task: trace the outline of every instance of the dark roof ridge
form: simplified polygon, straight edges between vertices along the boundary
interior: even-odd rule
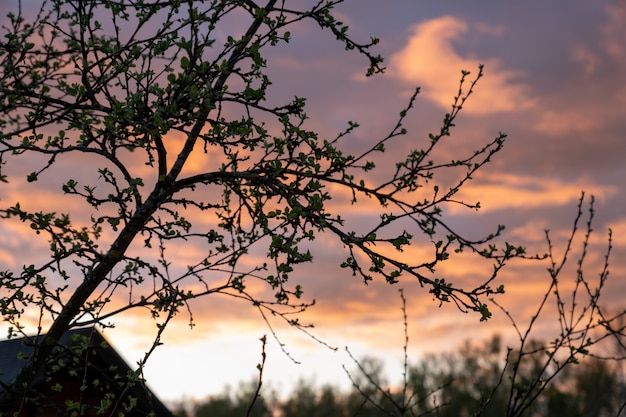
[[[124,375],[134,371],[95,326],[71,328],[61,337],[53,354],[56,361],[69,361],[79,345],[86,342],[89,349],[81,354],[90,367],[96,370],[105,377],[110,371],[103,368],[120,369]],[[38,342],[46,335],[40,334],[19,338],[8,339],[0,341],[0,394],[5,391],[5,386],[10,385],[25,364],[29,356],[35,351]],[[142,379],[140,383],[127,388],[129,394],[138,398],[138,406],[144,410],[149,409],[154,411],[157,416],[172,417],[173,415],[169,410],[152,392]],[[39,370],[31,379],[31,387],[35,387],[44,382],[46,376],[44,370]]]

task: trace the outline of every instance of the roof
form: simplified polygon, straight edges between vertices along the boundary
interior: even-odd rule
[[[39,370],[31,379],[30,388],[37,390],[51,379],[45,379],[52,375],[59,375],[62,371],[66,378],[73,378],[79,382],[83,379],[88,379],[91,385],[99,385],[92,382],[103,380],[101,386],[109,389],[118,391],[117,396],[124,395],[138,399],[135,410],[139,415],[145,415],[152,411],[158,417],[173,417],[173,415],[161,401],[154,395],[144,383],[126,384],[128,380],[126,376],[133,371],[118,353],[95,327],[72,329],[64,334],[55,348],[48,369]],[[43,335],[36,337],[19,338],[0,341],[0,395],[4,392],[3,386],[10,384],[17,376],[35,350],[38,342],[43,339]],[[77,365],[80,372],[76,373]]]

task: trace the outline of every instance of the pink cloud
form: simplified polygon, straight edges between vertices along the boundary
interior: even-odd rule
[[[412,34],[403,48],[392,56],[390,62],[390,72],[400,79],[420,86],[424,95],[438,105],[445,109],[449,108],[455,95],[462,70],[470,71],[475,74],[479,64],[484,64],[486,77],[480,81],[480,86],[471,99],[471,105],[466,107],[466,112],[481,115],[525,109],[533,105],[533,100],[527,96],[526,86],[517,80],[524,73],[503,68],[500,58],[463,56],[454,48],[454,43],[470,30],[470,25],[463,20],[449,15],[414,25]],[[487,33],[485,25],[477,25],[477,31]],[[491,32],[495,37],[501,32],[501,28],[496,27]]]

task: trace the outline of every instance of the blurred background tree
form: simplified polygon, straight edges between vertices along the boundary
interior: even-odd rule
[[[504,363],[502,359],[505,354],[500,336],[496,335],[484,344],[467,343],[458,351],[427,355],[409,368],[409,390],[423,400],[404,415],[409,416],[468,417],[479,415],[485,417],[507,416],[508,391],[498,389],[491,397],[489,404],[483,408],[484,401],[498,382]],[[616,417],[626,415],[624,408],[626,388],[623,371],[619,363],[604,361],[589,357],[566,369],[521,415],[527,417],[552,416],[585,417]],[[287,397],[276,398],[271,405],[264,402],[255,416],[331,417],[366,416],[377,417],[398,416],[390,406],[393,399],[399,400],[399,385],[382,385],[383,390],[365,389],[368,399],[355,387],[349,391],[326,385],[318,388],[312,380],[300,380]],[[209,398],[191,407],[190,417],[210,417],[243,416],[253,391],[241,387],[236,390],[229,389],[223,394]],[[537,369],[541,367],[541,361],[537,360],[532,365],[525,368],[523,373],[524,379],[532,379]],[[381,377],[382,368],[369,369],[377,373],[372,374],[373,378]],[[372,358],[363,358],[360,363],[379,362]],[[269,389],[270,397],[277,396]],[[538,346],[545,343],[534,342]]]

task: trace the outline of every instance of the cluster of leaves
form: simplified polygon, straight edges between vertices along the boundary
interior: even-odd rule
[[[303,288],[289,281],[297,265],[314,261],[309,242],[319,238],[339,240],[347,252],[342,266],[366,282],[378,276],[394,284],[404,276],[414,277],[441,302],[453,302],[463,311],[477,311],[483,320],[491,316],[484,298],[504,290],[491,284],[508,259],[524,255],[524,249],[508,244],[500,249],[492,244],[504,227],[479,238],[466,237],[449,226],[443,213],[448,205],[478,206],[455,199],[458,192],[504,145],[504,133],[473,152],[446,162],[432,162],[433,150],[445,144],[460,111],[482,73],[482,66],[472,82],[464,71],[451,111],[444,116],[440,131],[426,138],[422,146],[399,158],[390,176],[378,170],[384,155],[407,132],[403,125],[418,93],[417,89],[387,136],[373,139],[366,151],[353,155],[342,150],[342,141],[359,126],[354,122],[334,137],[323,137],[309,126],[304,97],[277,103],[271,94],[267,57],[270,50],[291,40],[290,27],[309,20],[367,59],[367,76],[382,72],[382,58],[370,52],[377,39],[357,43],[332,11],[342,0],[310,2],[219,0],[118,1],[108,0],[46,0],[26,18],[20,1],[0,29],[0,181],[24,181],[22,192],[30,192],[43,180],[77,210],[63,213],[12,202],[0,208],[0,220],[26,222],[36,235],[48,238],[50,258],[0,272],[0,314],[15,332],[23,332],[22,314],[37,312],[50,327],[40,354],[19,378],[23,381],[44,363],[52,346],[71,326],[100,323],[130,308],[147,308],[158,323],[158,334],[179,311],[189,308],[188,300],[218,292],[242,299],[297,326],[301,325],[288,314],[306,309],[312,301],[302,301]],[[470,288],[455,286],[448,278],[437,275],[436,266],[454,252],[466,250],[494,261],[493,271]],[[342,192],[352,194],[352,202],[373,202],[375,208],[367,230],[350,230],[339,213],[330,209],[328,202]],[[203,254],[185,266],[170,257],[176,245],[192,246]],[[433,247],[431,259],[407,259],[402,252],[409,245],[424,244],[423,237]],[[78,176],[63,167],[87,161],[90,167]],[[10,171],[19,161],[20,167],[35,166],[23,178]],[[19,396],[9,390],[0,404],[0,411]],[[443,174],[454,183],[443,188],[436,179]],[[244,31],[232,29],[232,19],[247,25]],[[126,305],[109,302],[126,298]]]

